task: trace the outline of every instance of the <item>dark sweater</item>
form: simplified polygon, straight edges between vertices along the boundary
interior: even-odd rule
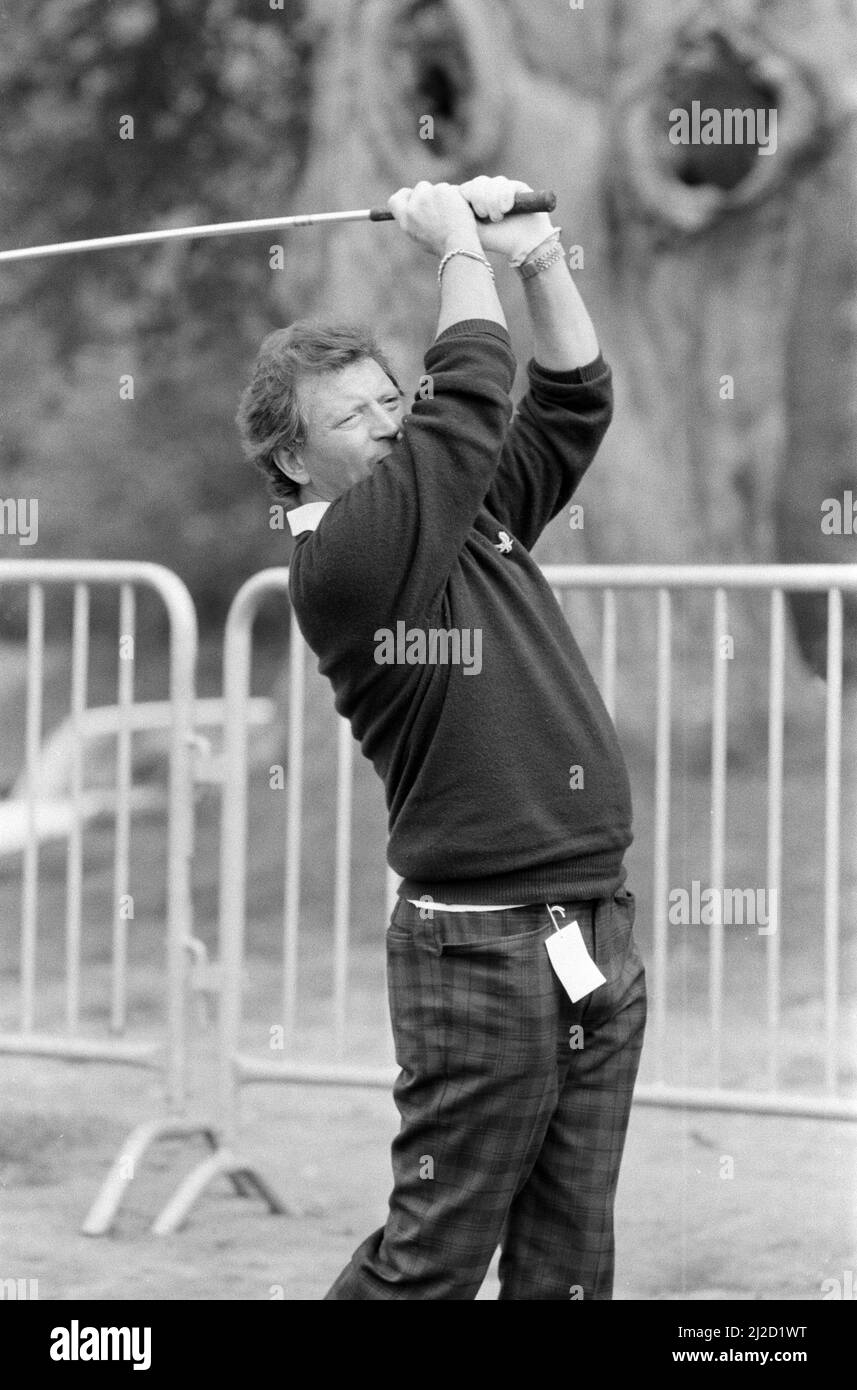
[[[299,626],[334,689],[336,703],[384,782],[389,816],[388,862],[402,878],[401,897],[496,904],[607,896],[624,882],[623,853],[632,840],[629,780],[612,722],[552,591],[529,553],[547,523],[566,506],[596,451],[612,415],[611,371],[602,358],[572,372],[553,372],[528,363],[529,388],[511,425],[514,360],[507,331],[489,320],[469,320],[451,325],[428,349],[424,365],[433,382],[433,398],[416,400],[391,455],[329,505],[315,531],[298,535],[291,564],[290,591]],[[430,629],[458,630],[463,644],[457,662],[455,648],[427,644]],[[571,785],[573,764],[582,768],[583,787]],[[481,633],[481,670],[476,663],[477,631]],[[405,664],[406,651],[426,664]]]

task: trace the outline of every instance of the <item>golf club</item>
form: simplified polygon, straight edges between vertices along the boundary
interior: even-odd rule
[[[162,242],[170,240],[203,238],[301,227],[329,223],[356,221],[384,222],[394,220],[391,212],[385,206],[364,209],[299,215],[164,229],[12,249],[0,251],[0,262],[9,262],[98,250]],[[510,214],[553,211],[557,203],[554,191],[517,192]]]

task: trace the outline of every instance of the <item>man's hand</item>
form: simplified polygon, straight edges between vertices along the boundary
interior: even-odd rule
[[[512,208],[516,192],[532,192],[529,184],[501,177],[479,176],[459,186],[460,192],[471,207],[476,217],[491,219],[487,222],[476,224],[480,241],[484,250],[502,254],[511,259],[528,252],[543,241],[554,230],[549,213],[516,214],[503,220],[506,213]]]
[[[442,256],[455,246],[479,251],[480,241],[475,216],[468,202],[457,187],[447,183],[432,184],[422,180],[413,189],[404,187],[388,198],[388,206],[396,221],[411,238],[438,256]]]
[[[454,323],[467,320],[486,319],[506,327],[506,321],[493,281],[493,274],[485,259],[473,210],[458,188],[447,183],[431,184],[421,181],[413,189],[403,188],[389,198],[388,206],[397,222],[410,237],[440,257],[457,249],[471,253],[470,257],[460,256],[453,257],[444,273],[441,285],[441,304],[438,321],[438,335]]]
[[[479,176],[459,186],[443,183],[431,184],[423,180],[413,188],[402,188],[388,199],[388,207],[403,230],[413,239],[440,257],[455,245],[503,254],[510,259],[526,254],[545,239],[554,230],[548,213],[517,214],[505,219],[514,202],[515,194],[520,191],[532,191],[528,184],[501,177]],[[477,217],[489,220],[477,223]]]

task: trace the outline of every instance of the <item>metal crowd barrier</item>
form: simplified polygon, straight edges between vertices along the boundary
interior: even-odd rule
[[[162,1078],[165,1114],[139,1123],[122,1147],[83,1224],[83,1233],[97,1235],[109,1230],[137,1166],[150,1146],[161,1139],[203,1136],[213,1149],[218,1140],[208,1124],[187,1117],[186,985],[193,939],[191,867],[194,831],[194,702],[197,649],[196,611],[186,587],[171,571],[152,563],[63,560],[0,560],[0,587],[27,586],[27,644],[25,768],[2,809],[5,814],[4,868],[10,855],[22,855],[20,947],[16,1022],[0,1031],[0,1053],[79,1062],[127,1065],[149,1069]],[[160,994],[164,1001],[164,1017],[138,1037],[129,1019],[129,919],[118,908],[129,893],[132,865],[132,811],[151,800],[133,786],[132,734],[151,720],[151,709],[134,702],[134,646],[125,646],[133,658],[117,660],[117,705],[107,713],[116,749],[115,788],[85,788],[87,740],[93,728],[105,725],[105,712],[87,708],[90,652],[90,586],[118,588],[118,638],[135,644],[137,590],[146,589],[160,597],[169,620],[169,709],[155,711],[168,730],[168,784],[166,798],[166,907]],[[85,978],[84,825],[93,816],[107,814],[114,824],[109,1010],[106,1029],[92,1023],[81,998]],[[73,588],[70,715],[63,737],[67,789],[53,784],[42,741],[45,640],[45,586]],[[40,849],[44,839],[67,840],[66,855],[62,1025],[40,1030],[48,994],[39,972],[39,942],[46,929],[40,913]]]
[[[578,590],[602,591],[600,685],[608,708],[614,713],[617,669],[617,596],[620,591],[653,591],[657,602],[653,900],[653,953],[649,965],[650,1021],[647,1047],[654,1078],[637,1087],[635,1101],[645,1105],[831,1119],[857,1119],[857,1103],[840,1090],[837,1061],[840,1019],[839,885],[842,728],[843,593],[857,591],[857,565],[548,566],[543,571],[557,595]],[[724,989],[724,926],[720,912],[708,931],[710,1057],[715,1084],[683,1086],[667,1081],[665,1065],[669,1049],[668,1000],[668,903],[672,752],[672,622],[674,594],[709,590],[713,595],[713,632],[710,869],[711,884],[723,885],[726,827],[728,662],[717,657],[717,639],[727,632],[729,591],[760,590],[770,594],[769,697],[766,882],[778,899],[782,873],[782,840],[786,624],[785,594],[791,591],[828,593],[823,920],[824,1093],[788,1090],[779,1083],[777,1056],[781,1001],[781,938],[776,921],[765,942],[768,1089],[730,1089],[721,1083]],[[274,593],[287,595],[288,569],[280,568],[257,573],[237,593],[227,620],[224,650],[225,739],[219,923],[223,984],[220,1025],[220,1124],[229,1144],[237,1142],[239,1094],[246,1085],[260,1082],[390,1088],[395,1074],[394,1066],[366,1066],[347,1060],[346,1024],[349,1002],[349,946],[353,739],[346,720],[338,719],[336,828],[333,929],[329,944],[333,985],[332,1030],[344,1060],[332,1063],[288,1058],[296,1020],[304,773],[304,692],[307,649],[292,614],[291,631],[281,1008],[286,1037],[282,1060],[258,1054],[244,1044],[245,1010],[248,779],[246,711],[250,700],[254,621],[262,600]],[[239,1165],[228,1147],[189,1178],[170,1215],[177,1225],[207,1181],[219,1172],[235,1173]],[[396,877],[387,871],[387,905],[394,899]],[[378,1013],[378,1030],[389,1028],[385,1015]]]
[[[81,1057],[163,1068],[168,1102],[177,1109],[184,1103],[184,1021],[182,957],[191,922],[190,868],[193,805],[190,763],[197,633],[195,609],[184,585],[170,571],[150,563],[111,562],[0,560],[0,586],[25,584],[28,589],[25,772],[18,796],[24,826],[19,1027],[0,1034],[0,1051],[71,1059]],[[134,660],[118,660],[117,751],[111,997],[110,1037],[94,1039],[82,1035],[80,1013],[83,864],[83,825],[87,805],[84,784],[85,744],[81,733],[86,713],[89,647],[89,593],[91,584],[119,586],[119,636],[135,641],[135,586],[147,586],[161,597],[170,620],[170,697],[173,715],[169,754],[166,982],[166,1047],[122,1041],[127,1023],[127,923],[116,907],[130,885],[131,749]],[[71,657],[71,760],[68,804],[65,945],[65,1031],[45,1035],[37,1031],[37,958],[39,915],[39,793],[45,646],[45,585],[74,585],[73,629]]]
[[[857,592],[857,565],[693,566],[550,566],[543,573],[558,596],[588,589],[602,594],[600,686],[608,709],[615,715],[619,592],[651,591],[656,599],[654,824],[652,878],[653,943],[649,969],[650,1020],[646,1051],[653,1076],[635,1091],[636,1104],[828,1119],[857,1119],[857,1103],[846,1094],[838,1066],[841,1022],[840,938],[843,592]],[[248,732],[261,703],[251,697],[254,620],[265,598],[288,593],[287,568],[259,572],[238,591],[228,614],[223,652],[224,748],[216,779],[222,781],[219,887],[220,995],[217,1126],[181,1118],[185,1090],[184,989],[187,947],[192,946],[190,858],[193,844],[193,788],[195,616],[187,590],[170,572],[150,564],[0,561],[0,583],[29,583],[27,767],[37,767],[41,720],[41,671],[44,643],[43,583],[75,584],[71,721],[84,720],[89,582],[120,585],[120,631],[133,631],[133,584],[147,584],[160,593],[170,615],[171,705],[165,1048],[111,1038],[95,1042],[79,1035],[82,768],[79,753],[72,768],[73,821],[68,845],[66,1033],[47,1037],[35,1033],[38,853],[35,798],[30,791],[24,872],[20,1027],[0,1037],[0,1051],[162,1066],[171,1118],[139,1126],[122,1151],[138,1157],[152,1140],[165,1134],[203,1135],[213,1152],[181,1184],[153,1227],[159,1234],[176,1229],[210,1180],[225,1174],[240,1195],[258,1194],[272,1210],[288,1210],[255,1170],[236,1156],[240,1094],[246,1085],[264,1082],[391,1088],[394,1065],[364,1065],[349,1058],[348,1025],[350,1003],[353,738],[347,721],[331,712],[336,722],[336,812],[331,960],[332,1006],[330,1029],[338,1061],[296,1056],[304,780],[306,645],[291,615],[284,860],[283,953],[278,995],[284,1035],[281,1060],[248,1047],[245,999],[247,943]],[[703,590],[713,595],[709,880],[724,885],[726,837],[728,662],[718,657],[718,639],[728,631],[728,594],[739,589],[769,594],[768,755],[765,883],[779,901],[783,852],[786,593],[826,593],[828,610],[824,756],[823,979],[821,994],[823,1086],[811,1092],[783,1086],[777,1054],[782,1005],[781,935],[775,918],[765,943],[766,1088],[729,1089],[721,1080],[724,1027],[724,924],[719,913],[708,928],[708,1056],[714,1084],[678,1085],[666,1075],[671,1038],[668,1006],[670,838],[673,743],[673,609],[675,596]],[[117,896],[127,882],[132,678],[120,671],[115,884]],[[127,1182],[117,1161],[83,1228],[93,1235],[109,1228]],[[125,938],[119,923],[115,928],[111,1022],[120,1029],[125,1017]],[[377,1038],[388,1038],[387,1010],[377,1011]],[[396,876],[386,871],[387,910],[395,900]]]

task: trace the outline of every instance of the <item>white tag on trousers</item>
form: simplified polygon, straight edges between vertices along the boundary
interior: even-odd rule
[[[553,969],[572,1001],[577,1002],[606,982],[606,978],[589,955],[578,924],[575,920],[552,933],[546,940],[545,944]]]

